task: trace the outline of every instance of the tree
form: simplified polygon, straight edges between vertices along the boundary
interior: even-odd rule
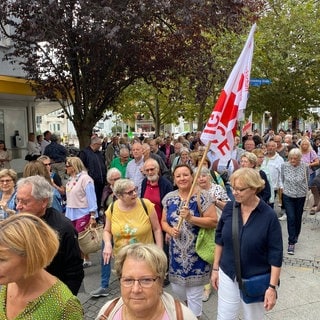
[[[319,4],[314,0],[298,1],[270,1],[270,7],[267,13],[259,22],[255,37],[255,49],[252,67],[252,77],[265,78],[271,79],[271,85],[250,89],[250,97],[248,101],[248,111],[252,111],[261,115],[264,111],[270,111],[272,118],[272,128],[277,129],[279,122],[290,119],[307,117],[309,113],[308,109],[312,106],[319,106],[319,92],[320,84],[319,71],[320,55],[319,51],[320,37],[318,30],[320,26],[320,11]]]
[[[106,109],[117,111],[116,100],[126,87],[138,79],[144,79],[157,84],[180,75],[182,70],[188,70],[191,60],[209,49],[204,32],[218,32],[221,28],[236,29],[242,25],[241,18],[254,12],[263,1],[248,0],[244,1],[223,0],[215,1],[193,0],[176,1],[160,0],[61,0],[57,1],[47,0],[2,0],[0,4],[0,27],[2,32],[13,41],[13,47],[5,58],[21,65],[39,98],[55,99],[60,103],[67,116],[73,123],[82,147],[88,144],[92,129],[96,122],[101,119]],[[12,34],[5,32],[8,24],[11,28]]]

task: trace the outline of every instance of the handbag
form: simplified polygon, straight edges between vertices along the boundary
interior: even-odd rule
[[[103,237],[103,232],[104,228],[103,225],[98,225],[98,226],[94,228],[90,226],[85,230],[79,233],[78,238],[79,246],[83,254],[85,255],[99,251],[101,248]]]
[[[239,238],[238,211],[240,210],[240,206],[234,202],[233,208],[232,223],[232,238],[235,257],[236,276],[238,283],[241,298],[247,304],[259,302],[263,302],[265,293],[269,286],[270,282],[270,272],[264,274],[252,276],[252,277],[245,279],[242,278],[241,273],[240,257]]]
[[[195,250],[199,257],[210,264],[213,264],[214,257],[215,239],[215,228],[200,228],[197,236]],[[197,198],[197,203],[200,214],[202,217],[202,212],[200,204],[200,194],[198,191]]]
[[[310,211],[313,207],[315,203],[315,201],[314,196],[312,191],[308,186],[307,169],[307,167],[306,166],[305,173],[305,179],[307,188],[305,201],[304,206],[304,210],[306,211]]]

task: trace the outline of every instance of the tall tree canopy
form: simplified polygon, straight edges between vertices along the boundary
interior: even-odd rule
[[[260,115],[265,111],[271,112],[272,120],[272,126],[275,130],[280,122],[290,119],[306,117],[311,106],[319,106],[319,98],[320,80],[319,76],[320,54],[320,10],[319,1],[309,0],[277,0],[269,2],[269,9],[264,17],[260,19],[255,36],[255,49],[251,77],[268,78],[272,81],[271,85],[254,88],[250,88],[250,97],[248,101],[248,111],[253,111],[255,115]]]
[[[190,68],[197,59],[210,49],[205,35],[208,31],[216,33],[226,29],[241,31],[243,17],[254,19],[264,1],[248,0],[241,1],[229,0],[210,1],[206,0],[89,0],[34,0],[30,1],[20,0],[2,0],[0,4],[0,26],[4,34],[13,40],[13,47],[5,57],[22,66],[40,98],[57,99],[74,125],[82,147],[87,144],[94,125],[102,116],[106,109],[117,111],[115,102],[122,91],[136,80],[141,78],[153,83],[175,78]],[[7,33],[8,24],[12,32]]]

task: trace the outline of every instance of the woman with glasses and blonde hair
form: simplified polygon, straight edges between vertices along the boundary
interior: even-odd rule
[[[158,319],[195,320],[197,319],[189,309],[169,294],[163,291],[163,285],[166,274],[167,266],[167,259],[165,253],[157,246],[153,244],[145,244],[137,243],[123,247],[118,253],[116,257],[114,266],[116,274],[120,281],[121,297],[107,302],[101,309],[96,320],[111,319],[132,319],[149,320]]]
[[[116,256],[120,248],[126,245],[137,242],[146,243],[156,243],[161,249],[163,246],[163,240],[162,231],[158,219],[156,211],[152,202],[147,199],[142,199],[138,198],[138,190],[133,181],[129,179],[120,179],[115,182],[113,190],[117,200],[109,206],[106,212],[106,219],[103,238],[105,243],[105,246],[103,251],[104,263],[109,263],[112,255]],[[114,244],[112,248],[112,240]]]
[[[83,231],[90,225],[96,226],[96,218],[98,217],[97,208],[97,203],[93,179],[89,176],[81,159],[77,157],[67,157],[66,162],[66,172],[69,177],[66,187],[66,211],[65,216],[71,220],[78,233]],[[84,260],[83,264],[84,268],[90,267],[92,263],[89,258],[89,255],[84,255]]]
[[[215,240],[216,244],[211,279],[213,287],[218,291],[218,311],[217,319],[222,320],[238,319],[241,308],[245,320],[264,319],[264,311],[270,311],[276,303],[277,295],[276,290],[279,280],[283,256],[282,233],[280,224],[274,210],[256,195],[264,188],[265,182],[260,176],[258,172],[252,168],[240,168],[231,175],[230,181],[235,202],[228,202],[224,208],[216,230]],[[269,286],[262,297],[263,301],[249,304],[243,301],[236,278],[236,257],[233,245],[233,230],[232,226],[234,214],[238,217],[239,252],[241,269],[241,278],[245,279],[262,274],[270,273],[270,279]]]

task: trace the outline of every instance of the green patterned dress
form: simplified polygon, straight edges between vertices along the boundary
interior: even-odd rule
[[[28,303],[27,307],[13,320],[79,320],[84,319],[82,307],[79,300],[75,297],[64,283],[58,280],[53,286],[36,299]],[[1,286],[0,295],[0,320],[9,320],[6,316],[6,304],[7,286]]]

